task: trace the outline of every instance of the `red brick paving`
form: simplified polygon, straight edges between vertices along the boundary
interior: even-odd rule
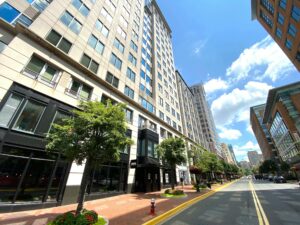
[[[207,192],[209,190],[201,190],[201,193],[197,193],[192,188],[192,186],[185,186],[184,189],[188,197],[180,198],[164,198],[160,196],[161,192],[131,194],[127,194],[85,202],[84,207],[88,209],[92,209],[101,215],[109,219],[109,225],[140,225],[154,217],[149,215],[150,209],[150,202],[151,198],[156,198],[156,215],[159,215],[175,207],[180,204]],[[44,225],[46,224],[58,215],[65,212],[76,209],[76,203],[71,205],[69,205],[43,209],[26,211],[11,213],[6,213],[0,214],[0,225]],[[181,185],[176,188],[181,189]]]

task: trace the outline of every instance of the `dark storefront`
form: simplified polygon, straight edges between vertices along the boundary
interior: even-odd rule
[[[17,84],[13,84],[0,104],[0,211],[13,211],[57,205],[61,202],[68,172],[69,172],[69,165],[60,154],[50,154],[44,151],[45,142],[43,141],[45,136],[49,131],[53,122],[57,123],[63,118],[70,115],[67,113],[73,108]]]
[[[139,130],[138,136],[138,152],[136,169],[135,180],[135,192],[145,192],[156,191],[160,190],[161,186],[160,179],[160,165],[157,153],[155,149],[156,146],[159,142],[159,137],[157,133],[152,130],[146,128]]]

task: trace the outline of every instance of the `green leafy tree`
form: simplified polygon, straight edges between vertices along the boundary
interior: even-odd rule
[[[116,104],[114,105],[109,102],[105,104],[98,102],[81,102],[79,108],[82,110],[74,110],[73,112],[74,116],[63,120],[63,122],[59,124],[54,124],[52,130],[48,135],[46,139],[47,143],[46,150],[50,152],[62,152],[71,162],[74,161],[81,166],[85,161],[85,167],[80,188],[78,204],[76,214],[78,214],[83,210],[84,197],[88,181],[88,178],[92,168],[98,164],[113,161],[118,161],[120,157],[120,151],[122,150],[128,145],[132,144],[132,140],[126,137],[126,133],[125,108],[125,104]]]
[[[220,162],[220,161],[215,154],[207,151],[204,151],[202,154],[200,159],[196,165],[199,169],[200,167],[202,171],[210,174],[211,178],[213,178],[215,172],[220,172],[221,169],[222,171],[222,165]]]
[[[185,144],[183,139],[181,138],[168,138],[164,140],[157,146],[157,151],[160,157],[170,166],[171,170],[171,182],[172,190],[174,190],[175,186],[175,175],[176,165],[178,165],[186,162],[185,151]]]
[[[266,160],[260,165],[259,170],[259,172],[262,173],[276,173],[274,172],[278,171],[278,167],[276,163],[272,160]]]
[[[280,167],[281,171],[285,173],[289,172],[291,168],[289,164],[285,162],[281,162]]]

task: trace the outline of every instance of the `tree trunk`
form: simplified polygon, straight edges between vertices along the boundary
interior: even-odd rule
[[[78,199],[78,203],[76,211],[76,215],[79,215],[81,212],[83,208],[84,201],[85,195],[88,179],[90,175],[91,167],[91,162],[90,158],[87,158],[86,161],[85,167],[82,180],[81,182],[79,194]]]
[[[175,173],[176,167],[174,168],[172,165],[171,170],[171,187],[173,191],[175,188],[175,181],[176,171]]]

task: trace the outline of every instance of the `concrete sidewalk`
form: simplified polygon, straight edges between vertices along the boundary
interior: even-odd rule
[[[198,196],[208,192],[210,190],[201,190],[201,193],[197,193],[191,186],[185,186],[184,190],[188,197],[180,198],[165,198],[161,197],[161,193],[164,191],[147,193],[127,194],[85,202],[84,207],[91,210],[94,210],[101,215],[109,219],[109,225],[140,225],[155,217],[150,215],[149,216],[150,208],[150,202],[151,198],[156,198],[156,216],[161,214],[181,204]],[[68,211],[76,209],[76,203],[71,205],[69,205],[43,209],[26,211],[11,213],[6,213],[0,214],[0,225],[44,225],[46,224],[58,215]],[[220,186],[217,184],[212,186],[212,190]],[[177,189],[182,189],[182,187],[178,185]]]

